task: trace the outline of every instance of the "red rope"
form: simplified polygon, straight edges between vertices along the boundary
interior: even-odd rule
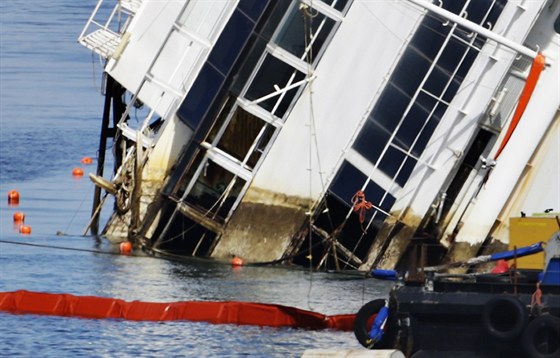
[[[354,195],[351,200],[353,205],[353,211],[357,213],[358,211],[360,224],[362,224],[365,220],[365,211],[371,209],[373,206],[373,204],[365,199],[365,194],[362,190],[358,190]]]

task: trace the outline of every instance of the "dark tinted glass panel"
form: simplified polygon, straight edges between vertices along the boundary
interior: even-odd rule
[[[448,11],[452,12],[455,14],[459,15],[462,10],[464,6],[465,1],[449,0],[444,0],[442,6],[442,7]]]
[[[480,24],[485,18],[488,12],[489,8],[493,3],[489,1],[473,1],[468,4],[466,11],[467,11],[467,18],[472,22]]]
[[[507,0],[497,0],[494,5],[491,9],[490,13],[487,18],[487,21],[492,25],[496,23],[506,4],[507,4]]]
[[[444,41],[446,35],[449,31],[449,27],[444,27],[439,19],[429,17],[425,17],[421,25],[417,30],[411,41],[410,46],[414,47],[419,52],[430,60],[433,60],[439,51]]]
[[[444,49],[441,56],[438,61],[437,65],[440,69],[449,73],[453,73],[461,61],[467,48],[465,44],[458,42],[460,41],[452,37]]]
[[[349,3],[349,0],[320,0],[339,11],[344,12],[348,3]]]
[[[428,60],[413,48],[409,47],[405,52],[399,63],[393,73],[390,80],[394,85],[411,97],[414,95],[428,71],[431,64]]]
[[[410,97],[397,89],[393,84],[389,83],[386,87],[381,95],[370,116],[370,119],[372,119],[388,131],[392,132],[396,127],[400,119],[404,113],[410,101]]]
[[[299,6],[296,5],[291,7],[286,19],[279,33],[278,33],[276,41],[281,47],[300,58],[305,49],[305,41],[304,18],[303,12],[299,10]]]
[[[456,74],[453,79],[448,88],[445,92],[443,96],[443,100],[447,102],[451,102],[454,97],[459,89],[460,86],[466,75],[473,63],[476,58],[477,54],[474,50],[469,50],[465,58],[461,64]]]
[[[305,75],[282,61],[279,60],[270,55],[268,55],[259,70],[246,94],[246,98],[250,100],[255,100],[276,91],[274,87],[276,85],[280,88],[286,87],[291,76],[296,73],[295,79],[291,83],[300,81],[304,79]],[[298,88],[294,88],[284,94],[282,101],[275,114],[280,117],[282,117],[296,95]],[[259,103],[260,106],[271,112],[275,105],[280,98],[280,94],[265,101]]]
[[[353,196],[364,184],[367,178],[367,176],[361,172],[351,164],[345,161],[342,165],[331,187],[331,191],[338,196],[341,200],[350,205]],[[366,197],[368,201],[371,199]]]
[[[306,46],[305,31],[305,21],[304,14],[297,5],[291,8],[286,21],[277,36],[276,42],[283,48],[294,55],[299,58],[303,58]],[[312,56],[318,54],[335,23],[332,19],[328,18],[320,13],[314,13],[314,17],[306,19],[311,26],[314,39],[312,50]],[[321,25],[321,32],[317,31]]]
[[[390,133],[375,123],[367,120],[357,139],[353,144],[353,148],[372,163],[376,162],[385,146],[389,142]]]
[[[396,199],[391,194],[386,194],[385,190],[374,182],[370,181],[366,187],[364,191],[366,196],[366,200],[370,202],[377,207],[379,207],[386,212],[390,212],[390,210]],[[366,219],[368,222],[375,213],[375,220],[377,224],[374,223],[378,228],[380,224],[380,221],[384,220],[386,216],[383,212],[373,209],[366,211]],[[387,196],[383,199],[384,194]]]
[[[238,9],[248,16],[254,21],[258,19],[268,4],[270,0],[240,0],[238,5]]]
[[[192,129],[196,129],[218,91],[224,79],[224,77],[215,69],[210,65],[207,62],[202,69],[187,96],[181,105],[178,112],[178,117]]]
[[[407,156],[405,160],[404,164],[396,178],[395,181],[402,187],[405,185],[411,174],[415,166],[417,161],[411,157]]]
[[[397,132],[396,137],[401,148],[408,150],[412,145],[417,135],[421,132],[425,122],[430,118],[430,113],[437,101],[425,94],[420,94],[418,98],[420,101],[415,102],[415,103],[404,120],[402,125]]]
[[[483,46],[486,42],[486,38],[481,36],[476,36],[475,40],[472,45],[477,48],[480,49],[482,49]],[[470,52],[473,52],[473,50],[470,50]]]
[[[231,92],[236,95],[239,96],[256,66],[262,55],[265,50],[267,44],[266,40],[262,38],[257,36],[253,33],[250,40],[252,43],[251,49],[247,55],[242,57],[242,61],[240,69],[236,72],[234,77],[233,75],[233,84],[230,89]]]
[[[395,176],[399,167],[404,160],[406,156],[403,152],[391,146],[387,150],[386,154],[383,157],[379,165],[379,169],[391,178]]]
[[[239,11],[235,11],[220,36],[209,57],[209,61],[223,74],[226,75],[230,70],[251,33],[253,27],[253,23]]]
[[[421,156],[434,131],[437,126],[438,122],[435,118],[431,118],[426,124],[425,128],[420,134],[411,152],[413,156],[419,157]]]
[[[458,90],[462,82],[462,78],[455,76],[450,83],[449,83],[447,88],[442,97],[442,99],[446,102],[451,102]]]
[[[330,188],[331,193],[350,206],[352,206],[352,198],[358,190],[360,190],[368,177],[348,162],[344,162]],[[370,180],[364,190],[365,198],[366,200],[388,212],[391,208],[395,200],[389,193],[382,203],[382,197],[386,194],[384,189]],[[367,220],[371,217],[375,211],[374,209],[366,211]],[[380,212],[377,212],[377,218],[379,219],[385,216]],[[378,215],[383,215],[382,217]]]
[[[450,79],[450,73],[436,66],[433,69],[429,76],[428,76],[423,88],[425,90],[437,97],[440,97],[445,89]]]

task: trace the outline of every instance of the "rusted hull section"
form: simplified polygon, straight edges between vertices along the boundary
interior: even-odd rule
[[[287,207],[248,202],[241,205],[230,220],[227,227],[213,252],[211,257],[226,258],[234,255],[242,257],[251,262],[262,262],[273,261],[281,259],[290,245],[295,234],[305,222],[306,217],[304,208]]]

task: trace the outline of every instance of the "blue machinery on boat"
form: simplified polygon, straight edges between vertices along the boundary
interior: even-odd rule
[[[397,281],[391,292],[388,300],[376,299],[363,306],[356,315],[354,330],[357,340],[368,349],[398,349],[407,356],[418,357],[469,355],[483,355],[487,357],[559,357],[560,351],[560,231],[554,234],[546,243],[541,242],[522,248],[477,257],[461,262],[424,268],[419,271],[424,274],[424,280],[414,280],[411,275],[400,275],[394,270],[372,270],[371,276],[380,279]],[[544,270],[530,269],[517,269],[514,264],[509,271],[502,274],[469,273],[457,274],[438,272],[449,268],[464,267],[494,261],[515,259],[545,250]]]

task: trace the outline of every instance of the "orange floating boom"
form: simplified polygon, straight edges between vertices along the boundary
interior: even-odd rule
[[[229,324],[316,329],[334,329],[348,331],[353,329],[355,314],[349,314],[329,316],[292,307],[272,304],[226,301],[222,302],[210,301],[188,301],[165,303],[134,301],[129,302],[119,299],[90,296],[77,296],[69,294],[59,294],[20,290],[12,292],[0,292],[0,310],[18,314],[35,314],[102,319],[106,318],[142,321],[164,321],[177,320],[202,321],[217,324]]]
[[[526,81],[525,85],[519,98],[519,100],[510,124],[505,135],[495,156],[495,159],[497,159],[505,147],[521,118],[536,86],[541,73],[545,66],[547,60],[540,52],[535,58]]]

